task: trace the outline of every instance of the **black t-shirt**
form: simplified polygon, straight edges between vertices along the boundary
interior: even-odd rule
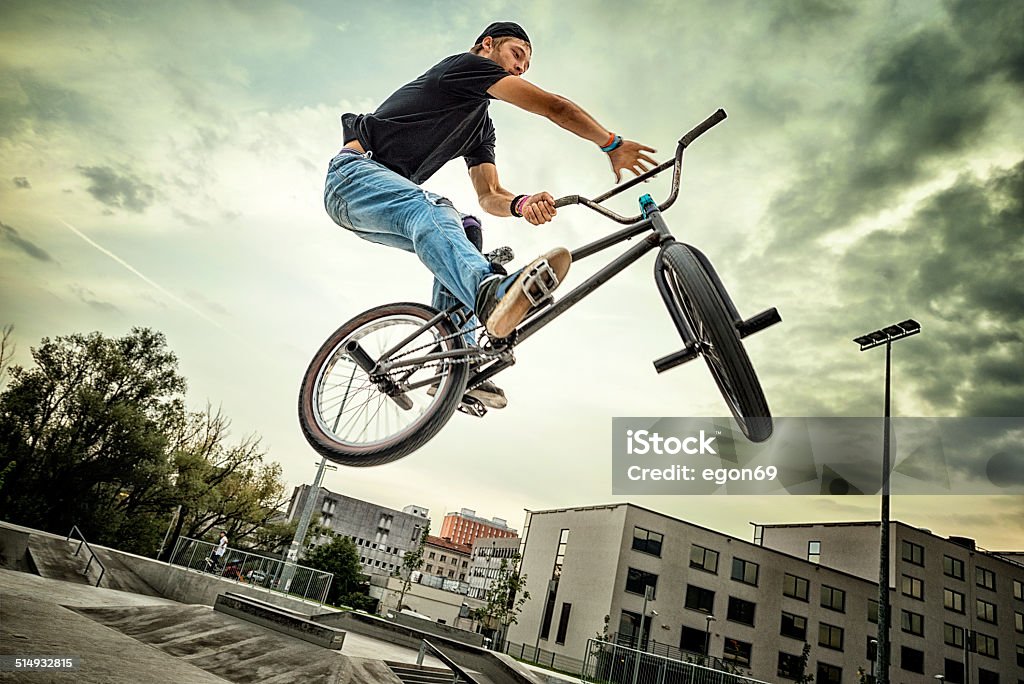
[[[489,99],[486,89],[510,74],[493,61],[468,52],[445,58],[418,78],[399,89],[384,101],[374,113],[357,115],[349,113],[342,115],[344,141],[358,140],[365,150],[372,151],[374,160],[418,184],[424,182],[447,162],[458,157],[465,157],[468,167],[494,162],[495,131],[488,113]]]

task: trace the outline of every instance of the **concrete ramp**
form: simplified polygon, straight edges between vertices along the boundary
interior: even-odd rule
[[[85,574],[88,563],[88,553],[83,549],[79,556],[74,555],[78,542],[73,543],[64,539],[44,534],[32,534],[28,541],[28,555],[37,574],[46,578],[82,584],[94,584],[101,572],[94,561],[89,569],[91,578]]]

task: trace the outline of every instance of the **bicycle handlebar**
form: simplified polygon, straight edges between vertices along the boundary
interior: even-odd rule
[[[555,208],[578,204],[582,204],[619,223],[630,224],[642,220],[643,214],[630,218],[624,217],[600,205],[605,200],[637,184],[655,176],[669,167],[673,167],[672,189],[668,198],[657,206],[659,211],[666,209],[672,205],[677,198],[681,172],[683,152],[697,138],[725,119],[728,114],[721,108],[684,135],[678,142],[674,158],[661,164],[593,199],[589,199],[576,195],[569,195],[555,200]]]

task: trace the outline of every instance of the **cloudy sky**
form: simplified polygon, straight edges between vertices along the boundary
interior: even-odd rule
[[[257,431],[292,485],[312,479],[317,458],[298,432],[294,398],[308,359],[331,330],[367,307],[394,300],[429,300],[430,276],[412,256],[356,239],[335,226],[322,210],[322,174],[340,143],[339,114],[372,110],[388,94],[444,57],[466,49],[492,20],[519,20],[536,46],[527,79],[581,104],[608,128],[670,154],[680,134],[721,106],[730,118],[690,148],[681,200],[665,215],[677,235],[700,246],[713,260],[743,313],[777,305],[785,321],[746,343],[774,413],[780,416],[872,416],[881,413],[884,352],[859,353],[851,337],[912,316],[922,323],[923,333],[894,347],[894,412],[906,416],[1024,416],[1024,96],[1024,5],[1017,1],[835,0],[640,2],[626,11],[616,2],[353,2],[7,2],[0,5],[0,323],[13,323],[21,364],[42,337],[97,330],[116,337],[139,325],[162,330],[179,358],[193,408],[220,403],[239,436]],[[328,488],[398,508],[413,503],[429,507],[438,526],[444,511],[466,507],[522,525],[523,510],[606,503],[611,495],[611,419],[615,416],[719,416],[726,410],[705,368],[693,363],[658,376],[650,361],[679,347],[652,283],[650,257],[518,349],[518,365],[499,378],[511,405],[478,421],[459,414],[426,448],[395,464],[329,473]],[[597,195],[614,181],[600,151],[538,117],[495,102],[499,173],[510,191]],[[877,497],[631,497],[631,501],[748,539],[752,522],[870,519],[877,515]],[[972,536],[989,549],[1024,547],[1024,498],[992,497],[896,497],[893,517],[945,534]],[[575,206],[541,229],[510,219],[486,219],[486,248],[509,243],[524,260],[554,245],[578,246],[613,227]],[[477,207],[463,164],[456,160],[426,184],[467,211]],[[573,269],[576,282],[598,265],[592,258]],[[612,205],[633,212],[636,192]],[[657,181],[642,191],[665,193]]]

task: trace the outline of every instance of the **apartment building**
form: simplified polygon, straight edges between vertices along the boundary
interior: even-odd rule
[[[891,596],[891,670],[894,682],[913,674],[928,676],[943,675],[945,683],[960,684],[966,681],[981,684],[1024,682],[1024,559],[1020,552],[990,552],[977,547],[973,539],[962,537],[943,538],[923,529],[895,521],[890,528],[889,572]],[[878,522],[818,523],[795,525],[755,525],[755,538],[764,546],[877,581],[880,555]]]
[[[429,510],[418,506],[409,506],[400,511],[340,494],[321,487],[317,492],[313,510],[320,515],[320,524],[338,535],[349,537],[356,545],[364,572],[373,575],[387,575],[400,570],[404,553],[418,545],[423,529],[429,525]],[[311,487],[302,484],[294,490],[288,513],[288,521],[300,515]],[[314,540],[306,539],[311,544],[325,543],[328,539],[325,535]]]
[[[517,530],[510,528],[505,520],[500,518],[487,519],[477,516],[475,510],[463,508],[457,513],[453,512],[447,513],[443,521],[439,537],[450,539],[454,542],[471,546],[476,538],[481,537],[497,538],[508,537],[518,537]]]
[[[781,540],[784,532],[763,527],[762,543],[755,544],[628,503],[530,512],[524,527],[521,572],[526,575],[531,598],[507,637],[514,643],[539,644],[541,649],[581,660],[588,640],[603,632],[607,615],[609,637],[652,651],[670,649],[711,656],[741,668],[764,681],[793,681],[804,643],[811,645],[807,669],[817,684],[858,683],[858,670],[872,673],[877,627],[877,572],[868,572],[872,547],[877,555],[877,530],[833,540],[846,546],[847,567],[830,567],[832,538],[818,539],[817,556],[810,556],[802,540],[771,547],[764,539]],[[971,656],[972,684],[982,681],[1019,682],[1022,634],[1007,638],[1024,608],[1014,592],[1019,590],[1017,565],[970,557],[967,549],[926,552],[922,538],[928,535],[904,524],[894,543],[918,544],[907,551],[914,560],[923,556],[926,570],[937,568],[943,578],[944,556],[963,561],[963,612],[953,616],[979,622],[971,606],[996,620],[997,633],[977,632],[1000,640],[995,648],[986,640],[979,648],[995,655]],[[943,615],[944,586],[934,578],[899,564],[892,595],[894,662],[892,683],[933,684],[937,674],[945,677],[946,663],[955,654],[945,643],[965,636],[947,628],[968,624]],[[986,584],[968,592],[966,586],[976,566],[992,572],[995,580],[979,575]]]
[[[431,535],[427,537],[424,547],[424,563],[421,573],[429,575],[433,575],[455,580],[459,582],[465,582],[469,573],[469,567],[472,550],[470,546]]]
[[[469,588],[468,595],[473,598],[484,599],[492,581],[497,578],[503,560],[507,563],[514,563],[514,559],[519,551],[521,540],[517,537],[479,537],[473,542],[468,578]]]

